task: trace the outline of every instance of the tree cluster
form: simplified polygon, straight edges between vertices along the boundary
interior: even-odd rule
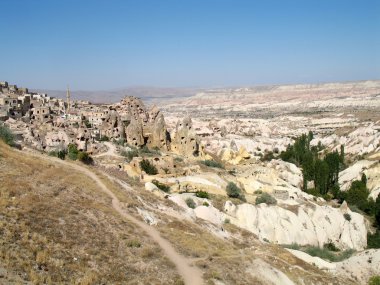
[[[303,178],[303,190],[308,191],[308,181],[314,181],[315,190],[322,195],[326,195],[329,191],[332,193],[336,192],[339,188],[338,183],[339,172],[344,164],[344,146],[341,147],[341,153],[337,151],[326,153],[323,158],[320,158],[320,153],[325,147],[319,142],[317,146],[311,146],[310,143],[313,138],[313,133],[309,131],[308,135],[304,134],[295,139],[295,143],[292,145],[288,145],[287,149],[280,154],[280,158],[285,161],[293,163],[302,168]]]
[[[309,146],[313,136],[312,131],[308,135],[304,134],[295,139],[295,143],[288,146],[286,150],[280,154],[280,159],[293,163],[302,168],[303,178],[303,190],[311,194],[327,198],[332,197],[336,199],[341,203],[345,200],[353,211],[356,209],[374,218],[374,226],[378,228],[374,234],[368,233],[368,248],[380,248],[380,195],[375,201],[369,197],[369,191],[367,187],[367,178],[364,173],[360,180],[353,181],[349,189],[344,192],[340,190],[338,182],[339,172],[344,166],[344,146],[342,145],[339,151],[320,153],[324,148],[320,142],[317,146]],[[307,189],[308,181],[314,181],[314,189]],[[346,216],[346,220],[350,223],[351,217]]]
[[[67,157],[71,160],[78,160],[85,164],[86,164],[90,165],[94,163],[93,158],[86,152],[78,150],[76,145],[74,144],[69,144],[67,150],[63,149],[62,150],[54,151],[49,152],[49,155],[57,157],[63,160]]]

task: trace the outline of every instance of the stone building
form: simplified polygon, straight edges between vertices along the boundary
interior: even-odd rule
[[[30,114],[30,118],[32,121],[36,121],[40,123],[44,123],[51,120],[53,118],[50,111],[50,107],[41,105],[31,109]]]

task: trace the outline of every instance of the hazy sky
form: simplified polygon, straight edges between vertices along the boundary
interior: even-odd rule
[[[64,89],[68,83],[74,89],[107,89],[139,85],[177,87],[241,86],[280,83],[292,83],[376,79],[380,79],[380,1],[352,0],[262,0],[258,1],[226,0],[134,0],[98,0],[0,0],[0,79],[32,88]]]

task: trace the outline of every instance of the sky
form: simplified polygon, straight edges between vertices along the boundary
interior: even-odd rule
[[[380,79],[380,0],[373,0],[249,0],[48,0],[0,0],[1,15],[0,20],[0,80],[30,88],[65,89],[67,85],[76,90],[104,90],[135,86],[178,87],[210,87],[249,86],[275,84],[310,83]]]

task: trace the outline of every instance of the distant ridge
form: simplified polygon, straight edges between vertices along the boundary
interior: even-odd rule
[[[181,98],[189,97],[196,94],[200,89],[180,88],[172,88],[150,87],[128,87],[128,88],[104,90],[95,91],[79,90],[72,90],[71,93],[73,99],[80,100],[85,100],[89,101],[93,103],[102,103],[109,104],[119,102],[123,97],[128,96],[135,96],[140,98],[148,104],[154,104],[158,102],[171,100]],[[66,90],[33,89],[33,91],[50,94],[48,95],[59,98],[66,98]]]
[[[245,91],[251,93],[258,93],[279,90],[297,90],[301,89],[305,90],[310,89],[335,87],[340,86],[358,86],[378,87],[380,84],[380,79],[378,80],[370,80],[350,81],[334,82],[312,83],[279,84],[248,86],[215,87],[205,88],[193,88],[149,87],[131,87],[116,89],[94,91],[80,90],[72,90],[72,95],[73,99],[82,100],[87,100],[93,103],[100,103],[109,104],[117,102],[126,96],[135,96],[140,98],[149,105],[150,104],[155,104],[162,105],[176,100],[191,99],[188,97],[198,97],[207,94],[211,94],[215,93],[220,94],[239,91]],[[33,91],[45,93],[58,98],[65,98],[66,94],[66,90],[33,89]]]

